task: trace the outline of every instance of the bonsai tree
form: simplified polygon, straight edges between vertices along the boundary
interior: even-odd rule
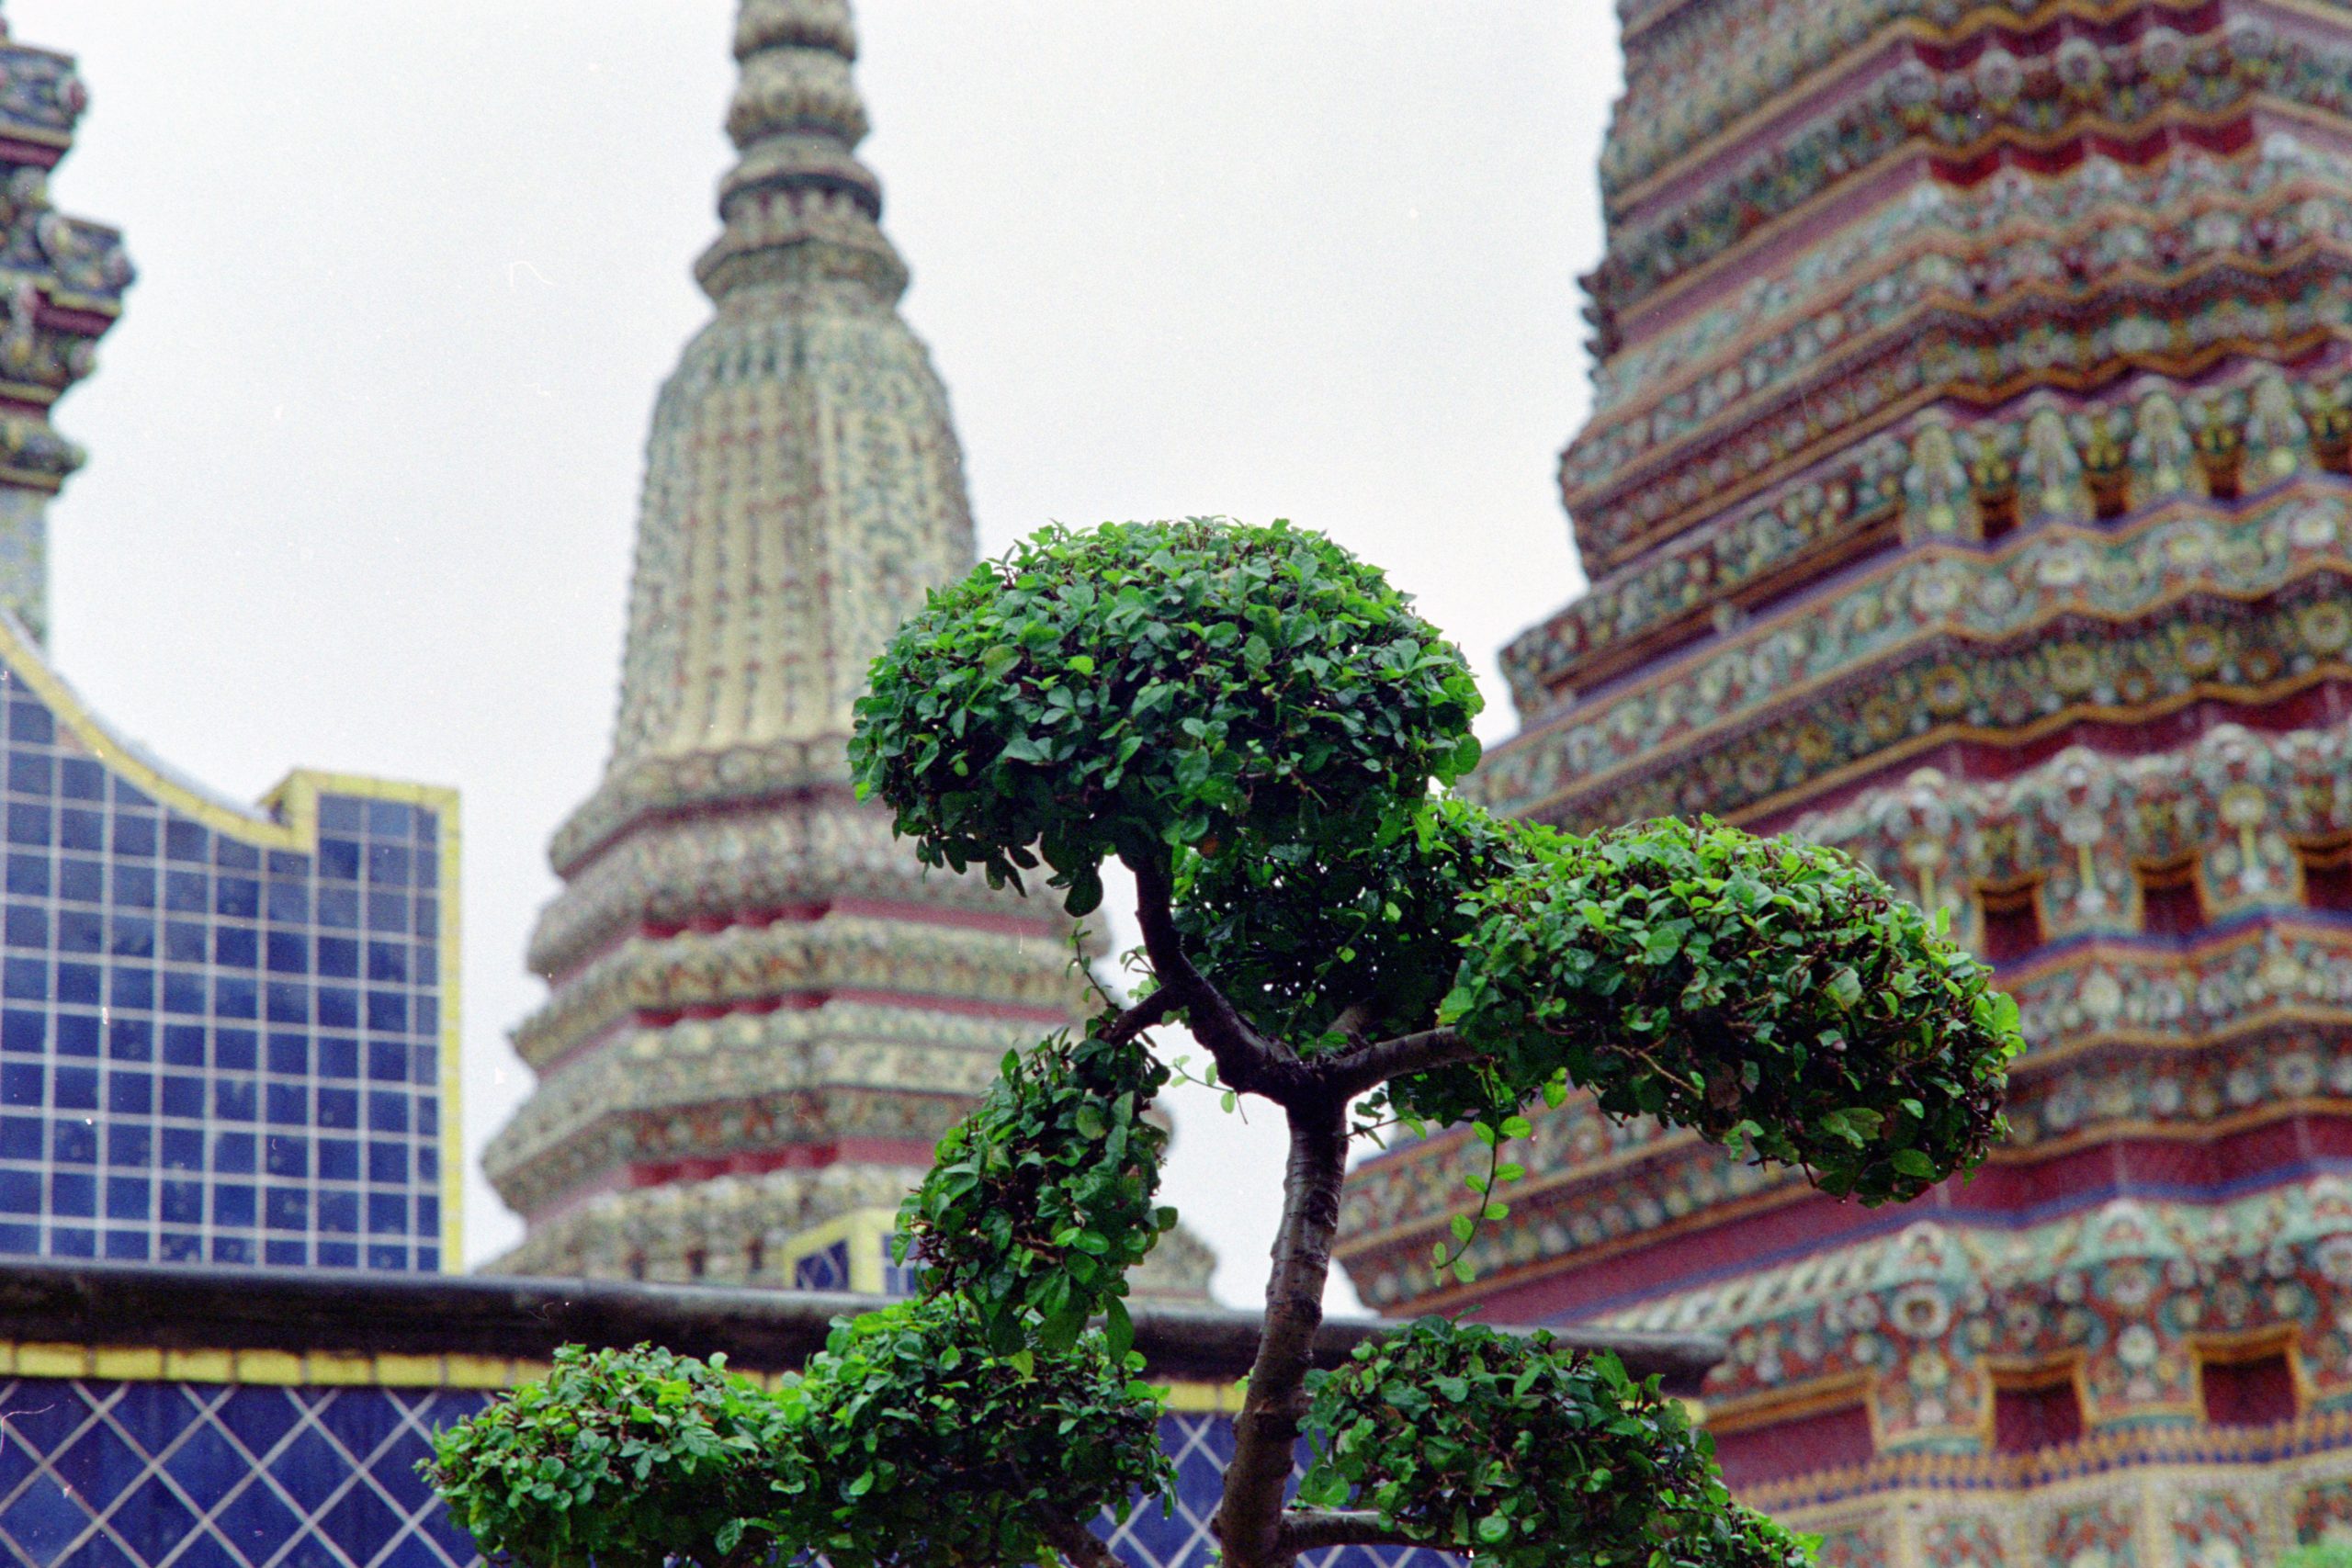
[[[922,1295],[836,1325],[826,1350],[774,1390],[657,1350],[562,1354],[551,1376],[442,1436],[433,1474],[481,1545],[537,1565],[745,1564],[818,1551],[838,1567],[1117,1562],[1089,1526],[1171,1485],[1125,1301],[1125,1276],[1177,1218],[1154,1198],[1166,1136],[1145,1114],[1170,1077],[1147,1039],[1159,1024],[1188,1025],[1227,1095],[1267,1101],[1288,1126],[1289,1157],[1261,1337],[1213,1529],[1230,1568],[1270,1568],[1340,1543],[1430,1545],[1515,1568],[1551,1564],[1785,1568],[1805,1561],[1800,1540],[1732,1500],[1681,1408],[1606,1355],[1437,1317],[1402,1326],[1331,1369],[1311,1364],[1351,1139],[1386,1124],[1476,1124],[1487,1148],[1526,1132],[1522,1109],[1581,1088],[1613,1115],[1649,1114],[1760,1158],[1801,1164],[1828,1193],[1899,1201],[1979,1161],[1995,1137],[2018,1013],[1976,962],[1864,868],[1836,853],[1702,822],[1657,821],[1582,835],[1500,819],[1442,792],[1476,763],[1476,689],[1464,660],[1375,570],[1312,532],[1199,520],[1043,533],[932,598],[876,661],[851,750],[860,793],[886,802],[926,863],[1021,886],[1041,878],[1079,916],[1099,905],[1108,860],[1132,872],[1143,939],[1140,999],[1007,1059],[980,1107],[944,1139],[900,1224],[924,1268]],[[1465,1175],[1491,1220],[1504,1212],[1490,1189],[1518,1173],[1497,1154]],[[1302,1438],[1313,1462],[1292,1485]]]

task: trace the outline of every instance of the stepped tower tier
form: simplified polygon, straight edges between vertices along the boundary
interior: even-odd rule
[[[508,1270],[792,1283],[797,1237],[896,1205],[1002,1058],[1090,1010],[1068,922],[1053,905],[922,868],[891,835],[888,815],[852,797],[844,750],[867,666],[901,619],[976,558],[959,449],[942,382],[897,310],[908,271],[880,228],[880,184],[855,154],[868,123],[851,74],[856,42],[844,0],[744,0],[734,39],[741,73],[726,121],[740,158],[719,187],[722,230],[695,269],[717,310],[660,392],[649,442],[616,734],[604,781],[555,835],[551,860],[566,885],[537,923],[528,960],[552,991],[514,1038],[539,1087],[487,1151],[489,1176],[530,1227]],[[1206,1255],[1178,1245],[1156,1278],[1178,1295],[1204,1291]]]
[[[2012,1139],[1981,1173],[1904,1209],[1864,1211],[1645,1122],[1615,1126],[1576,1100],[1538,1122],[1528,1187],[1478,1241],[1479,1283],[1443,1289],[1425,1261],[1464,1201],[1451,1135],[1369,1162],[1352,1182],[1342,1256],[1368,1301],[1389,1312],[1483,1304],[1498,1318],[1711,1328],[1735,1347],[1708,1385],[1721,1454],[1748,1495],[1829,1533],[1828,1563],[2259,1562],[2352,1523],[2352,7],[2296,0],[1623,0],[1627,82],[1603,158],[1609,253],[1587,283],[1599,359],[1592,414],[1559,469],[1591,588],[1505,652],[1521,733],[1491,755],[1475,786],[1498,809],[1575,827],[1705,812],[1846,847],[1987,953],[2021,1002],[2031,1048],[2012,1080]]]

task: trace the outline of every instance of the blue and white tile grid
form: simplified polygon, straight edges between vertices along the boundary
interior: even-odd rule
[[[175,812],[85,753],[14,674],[0,670],[5,706],[5,952],[0,953],[0,1255],[433,1270],[440,1268],[439,865],[437,814],[402,802],[323,794],[316,854],[261,848]]]
[[[481,1560],[415,1471],[435,1430],[471,1414],[484,1403],[480,1393],[368,1387],[329,1389],[22,1379],[0,1384],[0,1551],[30,1568],[468,1568]],[[1204,1568],[1213,1554],[1205,1526],[1233,1443],[1227,1416],[1179,1415],[1163,1419],[1163,1438],[1178,1463],[1182,1501],[1173,1517],[1141,1509],[1111,1541],[1130,1568]],[[1455,1560],[1427,1551],[1344,1548],[1307,1559],[1311,1568],[1445,1568]]]

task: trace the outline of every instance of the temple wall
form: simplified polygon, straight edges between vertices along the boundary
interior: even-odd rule
[[[41,1568],[464,1568],[481,1561],[416,1471],[436,1430],[475,1414],[501,1390],[542,1373],[557,1345],[626,1346],[650,1340],[771,1380],[820,1347],[831,1318],[880,1304],[872,1296],[511,1279],[25,1262],[0,1267],[0,1560]],[[1214,1555],[1206,1527],[1233,1445],[1231,1419],[1258,1332],[1255,1317],[1220,1311],[1138,1308],[1136,1343],[1171,1394],[1161,1434],[1181,1477],[1175,1510],[1139,1509],[1112,1538],[1134,1568],[1204,1568]],[[1721,1344],[1690,1337],[1652,1342],[1628,1354],[1685,1389]],[[1438,1568],[1453,1560],[1430,1552],[1347,1548],[1311,1561],[1314,1568]],[[1327,1325],[1319,1357],[1341,1358],[1371,1325]]]

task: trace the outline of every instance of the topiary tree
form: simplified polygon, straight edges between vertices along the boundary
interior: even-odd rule
[[[773,1392],[658,1351],[566,1353],[553,1375],[441,1438],[434,1476],[482,1546],[544,1567],[745,1563],[820,1551],[839,1566],[1116,1562],[1086,1525],[1170,1485],[1125,1302],[1125,1275],[1177,1218],[1154,1200],[1165,1135],[1145,1115],[1170,1075],[1146,1044],[1155,1025],[1189,1025],[1227,1095],[1269,1100],[1286,1120],[1291,1146],[1261,1339],[1214,1528],[1230,1568],[1269,1568],[1337,1543],[1432,1545],[1498,1563],[1789,1568],[1805,1558],[1799,1540],[1732,1501],[1680,1407],[1606,1355],[1431,1317],[1365,1345],[1336,1370],[1311,1367],[1350,1141],[1384,1124],[1475,1123],[1494,1162],[1465,1179],[1482,1194],[1518,1173],[1499,1156],[1529,1102],[1587,1089],[1614,1115],[1651,1114],[1758,1157],[1803,1164],[1823,1190],[1872,1203],[1906,1199],[1980,1160],[1996,1135],[2017,1010],[1928,919],[1843,855],[1702,823],[1659,821],[1581,836],[1500,819],[1440,792],[1476,764],[1477,694],[1465,660],[1374,570],[1312,532],[1200,520],[1043,533],[932,598],[875,663],[851,751],[861,792],[886,801],[926,863],[1018,885],[1041,874],[1075,915],[1097,907],[1112,857],[1134,874],[1147,976],[1139,1001],[1007,1060],[981,1106],[946,1138],[900,1221],[926,1270],[922,1298],[838,1324],[826,1351]],[[1291,1495],[1301,1438],[1313,1461]]]

